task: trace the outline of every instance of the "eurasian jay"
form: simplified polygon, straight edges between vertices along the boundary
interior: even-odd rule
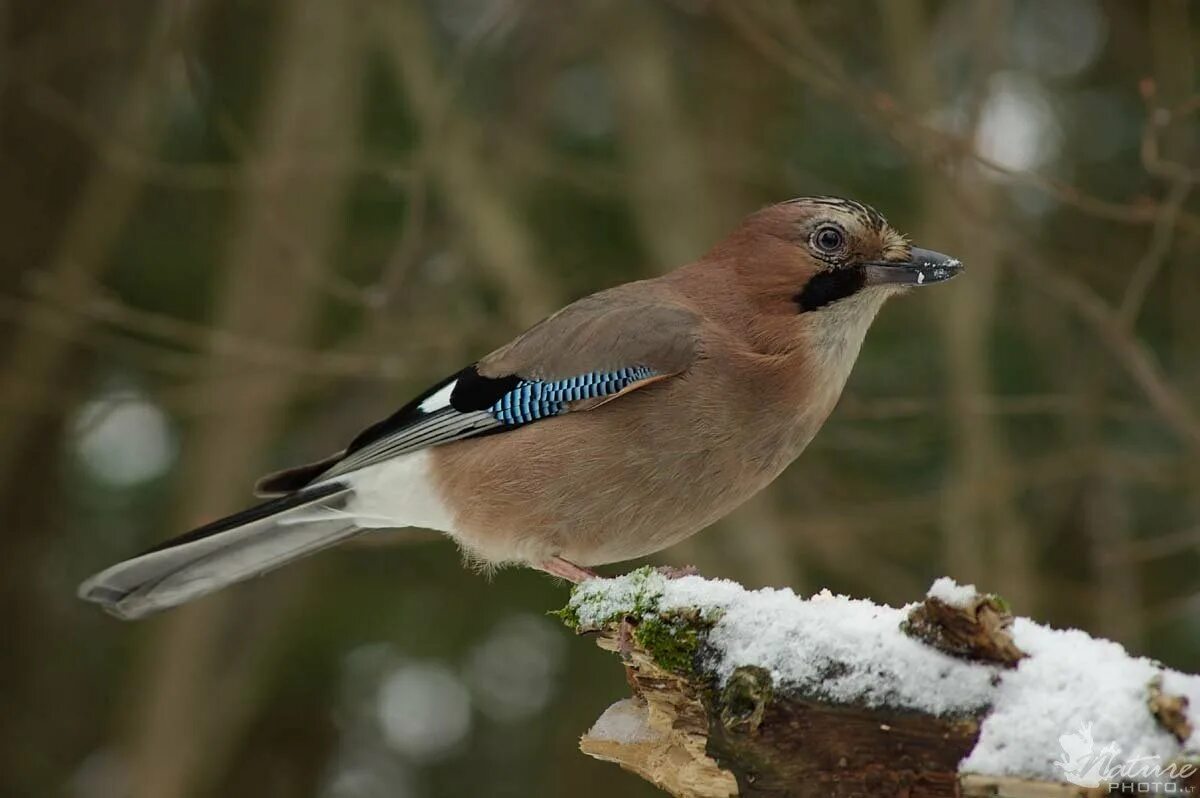
[[[815,196],[777,204],[754,213],[703,258],[660,277],[616,286],[572,303],[474,364],[452,375],[357,436],[344,451],[315,463],[269,475],[258,483],[258,493],[273,499],[175,538],[87,579],[78,592],[121,618],[134,619],[185,602],[374,529],[421,526],[444,532],[477,564],[523,564],[575,582],[595,575],[587,567],[641,557],[671,546],[724,516],[776,478],[801,453],[835,407],[869,326],[886,299],[911,287],[949,280],[962,269],[957,259],[911,246],[877,211],[854,201]]]

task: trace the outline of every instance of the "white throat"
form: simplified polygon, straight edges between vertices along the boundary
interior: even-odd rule
[[[868,329],[885,301],[893,292],[881,287],[866,289],[830,305],[806,314],[809,333],[810,352],[814,373],[821,384],[820,395],[827,401],[829,410],[837,400],[851,372]],[[816,406],[823,406],[826,402],[818,401]]]

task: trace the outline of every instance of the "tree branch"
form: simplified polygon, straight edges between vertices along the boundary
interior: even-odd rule
[[[822,593],[804,601],[788,590],[747,591],[733,583],[689,577],[672,580],[649,568],[615,579],[590,581],[577,588],[561,616],[581,634],[595,635],[601,647],[621,654],[634,695],[611,706],[580,741],[585,754],[619,764],[680,798],[739,796],[1097,796],[1107,794],[1107,782],[1137,786],[1156,782],[1182,794],[1200,785],[1200,737],[1189,701],[1200,701],[1200,679],[1130,655],[1115,644],[1074,631],[1057,631],[1009,614],[1004,600],[941,579],[921,603],[897,609]],[[1128,763],[1140,757],[1140,771]]]

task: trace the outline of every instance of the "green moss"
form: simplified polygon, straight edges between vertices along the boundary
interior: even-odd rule
[[[617,579],[588,581],[574,587],[568,605],[553,614],[575,630],[582,631],[601,628],[627,617],[637,620],[656,614],[661,596],[664,579],[653,567],[645,566]]]
[[[697,615],[674,614],[667,616],[657,616],[643,617],[633,631],[633,636],[638,645],[648,653],[657,665],[665,670],[682,675],[692,675],[695,671],[701,633],[711,625],[703,621]]]
[[[768,671],[758,666],[741,666],[734,670],[720,696],[719,713],[723,727],[729,731],[757,731],[763,720],[766,709],[773,699],[774,691],[772,680]]]
[[[575,608],[569,603],[560,609],[547,611],[547,615],[557,618],[567,626],[578,631],[579,623],[579,617]]]
[[[699,609],[665,610],[659,608],[666,579],[652,567],[643,567],[619,579],[590,581],[575,587],[567,605],[553,614],[577,632],[614,628],[627,618],[630,622],[633,641],[648,653],[656,664],[665,670],[683,675],[695,675],[697,657],[703,636],[719,618],[719,613],[711,608],[703,612]]]
[[[986,596],[987,600],[993,603],[993,606],[1003,613],[1011,614],[1012,609],[1010,602],[998,594],[992,593]]]

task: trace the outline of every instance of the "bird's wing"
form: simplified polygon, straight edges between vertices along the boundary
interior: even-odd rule
[[[290,492],[318,480],[330,479],[412,451],[479,435],[505,432],[550,417],[593,408],[629,392],[685,371],[698,356],[699,316],[682,305],[643,294],[636,283],[581,299],[531,328],[509,344],[436,385],[393,414],[362,431],[343,452],[319,462],[270,475],[259,482],[258,491],[262,496]]]

